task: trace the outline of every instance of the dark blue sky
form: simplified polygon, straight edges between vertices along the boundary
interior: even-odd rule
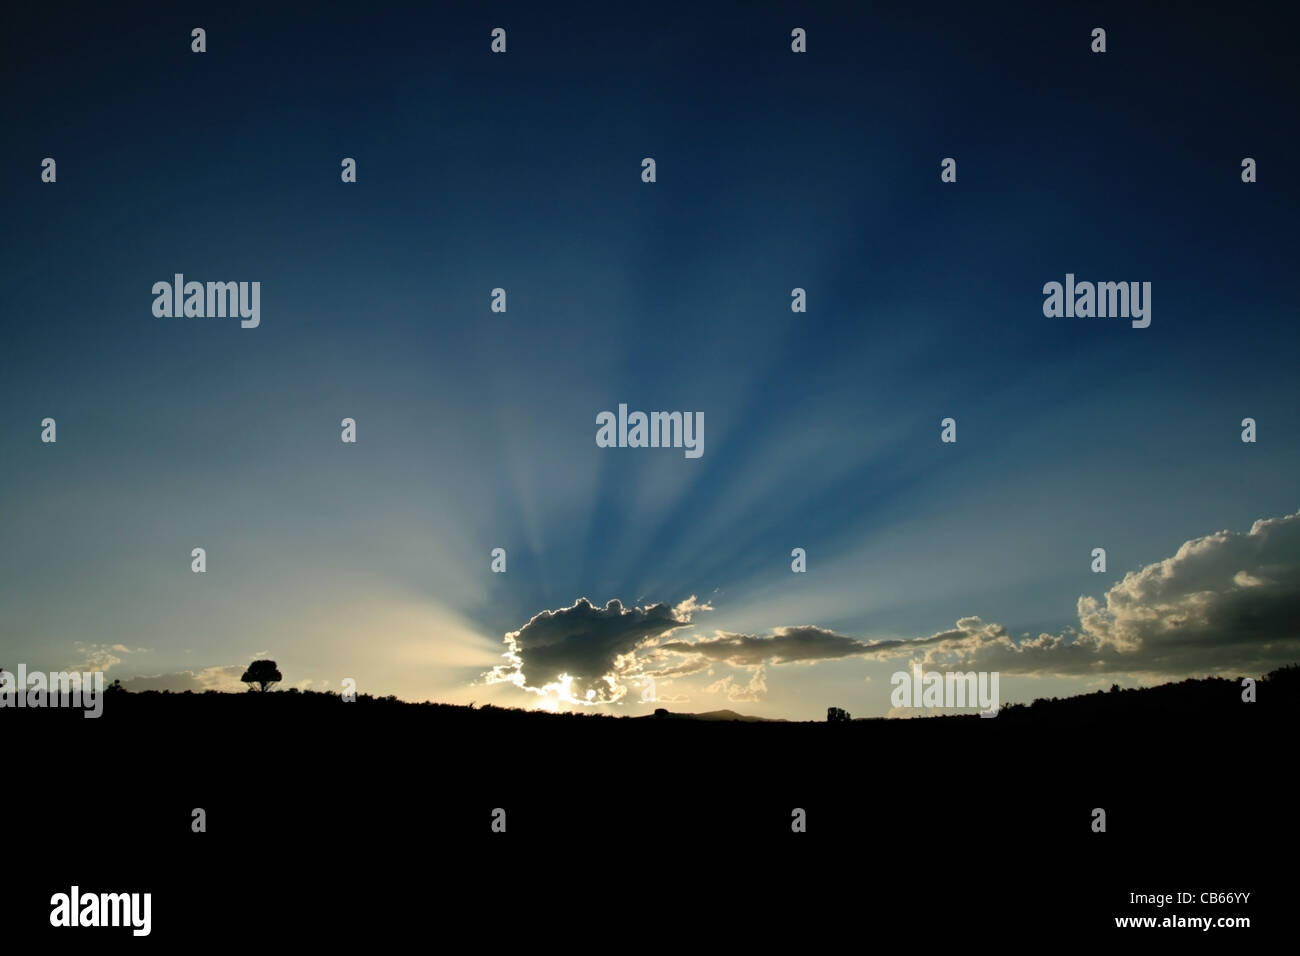
[[[972,614],[1022,635],[1079,626],[1075,603],[1200,536],[1297,511],[1295,55],[1272,5],[1134,10],[1129,3],[1004,7],[738,3],[701,10],[626,6],[317,6],[297,12],[205,6],[6,13],[0,366],[3,652],[34,667],[70,666],[82,649],[122,646],[113,677],[235,666],[265,649],[291,677],[329,683],[358,674],[373,693],[484,699],[472,682],[534,613],[575,602],[676,605],[694,593],[714,608],[695,617],[698,637],[809,624],[864,640],[929,636]],[[745,708],[810,717],[834,699],[860,713],[888,709],[870,660],[769,667],[766,693]],[[633,409],[704,411],[705,454],[595,447],[595,414],[623,402]],[[243,330],[237,320],[153,317],[151,286],[180,272],[189,279],[261,281],[261,326]],[[1044,282],[1150,281],[1153,322],[1043,317]],[[689,709],[709,709],[727,690],[695,688]],[[508,574],[488,572],[488,551],[508,548]],[[790,574],[791,548],[808,549],[808,574]],[[1089,552],[1106,547],[1109,573],[1089,573]],[[58,420],[57,446],[38,441],[43,417]],[[189,553],[207,547],[210,572],[192,575]],[[942,417],[958,420],[958,443],[938,442]],[[358,444],[339,442],[341,418],[358,420]],[[791,28],[808,30],[808,54],[790,53]],[[488,52],[495,26],[508,30],[508,54]],[[339,182],[341,158],[357,159],[358,183]],[[941,158],[957,159],[958,183],[939,182]],[[190,53],[192,27],[207,29],[208,53]],[[1239,441],[1244,416],[1258,420],[1259,442]],[[1240,182],[1244,156],[1258,160],[1259,182]],[[489,312],[489,292],[506,288],[508,312]],[[1108,52],[1089,52],[1094,26],[1107,29]],[[793,287],[807,289],[808,313],[790,312]],[[58,183],[39,181],[45,156],[57,159]],[[658,182],[640,181],[645,156],[656,158]]]

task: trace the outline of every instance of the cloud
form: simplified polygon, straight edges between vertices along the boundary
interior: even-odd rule
[[[1003,626],[972,615],[958,620],[955,627],[924,637],[872,641],[846,636],[815,626],[782,627],[765,636],[718,633],[712,639],[668,641],[655,647],[655,653],[682,655],[661,673],[689,674],[716,662],[741,667],[853,657],[882,660],[909,657],[926,664],[1045,677],[1116,673],[1180,676],[1209,673],[1260,673],[1297,660],[1300,652],[1300,518],[1300,513],[1256,521],[1247,533],[1223,531],[1185,542],[1173,556],[1129,573],[1099,600],[1085,595],[1077,601],[1078,625],[1058,634],[1022,635],[1018,641]]]
[[[749,671],[751,675],[747,683],[739,684],[734,676],[725,676],[706,687],[707,692],[725,693],[730,701],[756,703],[767,690],[765,666],[797,662],[811,663],[877,654],[915,654],[918,647],[944,639],[944,635],[912,640],[885,640],[869,641],[838,634],[827,629],[809,625],[776,628],[771,635],[765,636],[716,632],[714,637],[695,640],[671,640],[654,646],[645,653],[652,664],[665,663],[657,669],[645,671],[650,676],[688,676],[707,669],[711,677],[713,664],[723,664]]]
[[[499,665],[483,676],[487,683],[510,682],[537,694],[553,695],[566,703],[593,704],[608,703],[621,699],[628,691],[623,679],[641,675],[644,662],[638,656],[639,649],[676,629],[689,625],[694,611],[711,609],[693,596],[674,607],[663,604],[626,608],[615,598],[600,609],[581,597],[571,607],[539,612],[519,630],[505,635],[507,665]]]
[[[79,662],[69,670],[83,672],[106,671],[120,663],[122,659],[116,655],[132,653],[130,649],[119,643],[110,645],[104,644],[85,644],[78,641],[73,643],[79,656]]]
[[[677,618],[689,621],[695,612],[704,611],[712,611],[713,607],[709,603],[698,601],[696,595],[692,595],[674,607],[673,612]]]
[[[716,637],[693,641],[670,641],[658,646],[662,651],[701,656],[707,660],[748,667],[768,662],[779,663],[820,660],[860,655],[873,647],[872,643],[836,634],[828,630],[812,626],[780,627],[767,637],[718,632]]]
[[[1223,531],[1185,542],[1173,556],[1129,573],[1100,599],[1080,596],[1077,605],[1079,627],[1058,635],[1042,634],[1015,642],[999,624],[987,624],[977,617],[962,618],[955,629],[895,646],[876,656],[889,656],[922,648],[924,663],[953,663],[963,668],[1043,676],[1073,676],[1100,673],[1121,673],[1172,676],[1213,673],[1260,673],[1295,661],[1300,652],[1300,517],[1300,513],[1256,521],[1247,533]]]
[[[747,684],[742,685],[736,682],[732,676],[725,676],[707,687],[706,691],[712,693],[726,693],[728,700],[735,702],[757,702],[767,690],[764,665],[755,667]]]
[[[125,690],[136,692],[153,690],[178,692],[191,691],[198,693],[208,690],[223,691],[244,691],[248,687],[239,680],[246,667],[239,665],[225,665],[204,668],[200,670],[189,670],[149,676],[138,676],[121,680],[121,685]]]

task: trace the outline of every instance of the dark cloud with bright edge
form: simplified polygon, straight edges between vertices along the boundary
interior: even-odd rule
[[[505,635],[507,665],[499,665],[486,675],[487,683],[508,682],[541,694],[553,689],[562,698],[581,703],[608,703],[620,699],[628,689],[620,681],[639,672],[638,650],[653,640],[679,628],[690,625],[693,611],[710,609],[692,597],[674,607],[663,604],[627,608],[615,598],[601,608],[580,597],[571,607],[539,612],[519,630]]]

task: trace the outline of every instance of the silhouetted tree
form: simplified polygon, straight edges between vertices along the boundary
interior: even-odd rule
[[[241,678],[241,681],[250,685],[250,690],[256,690],[260,692],[266,692],[276,683],[282,680],[282,676],[275,662],[270,660],[257,660],[252,662]]]

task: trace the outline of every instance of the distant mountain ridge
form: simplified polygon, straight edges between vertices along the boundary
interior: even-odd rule
[[[784,718],[767,718],[755,716],[743,715],[731,710],[727,709],[698,713],[674,713],[661,708],[655,714],[643,715],[633,719],[674,719],[683,720],[763,722],[789,722]]]

